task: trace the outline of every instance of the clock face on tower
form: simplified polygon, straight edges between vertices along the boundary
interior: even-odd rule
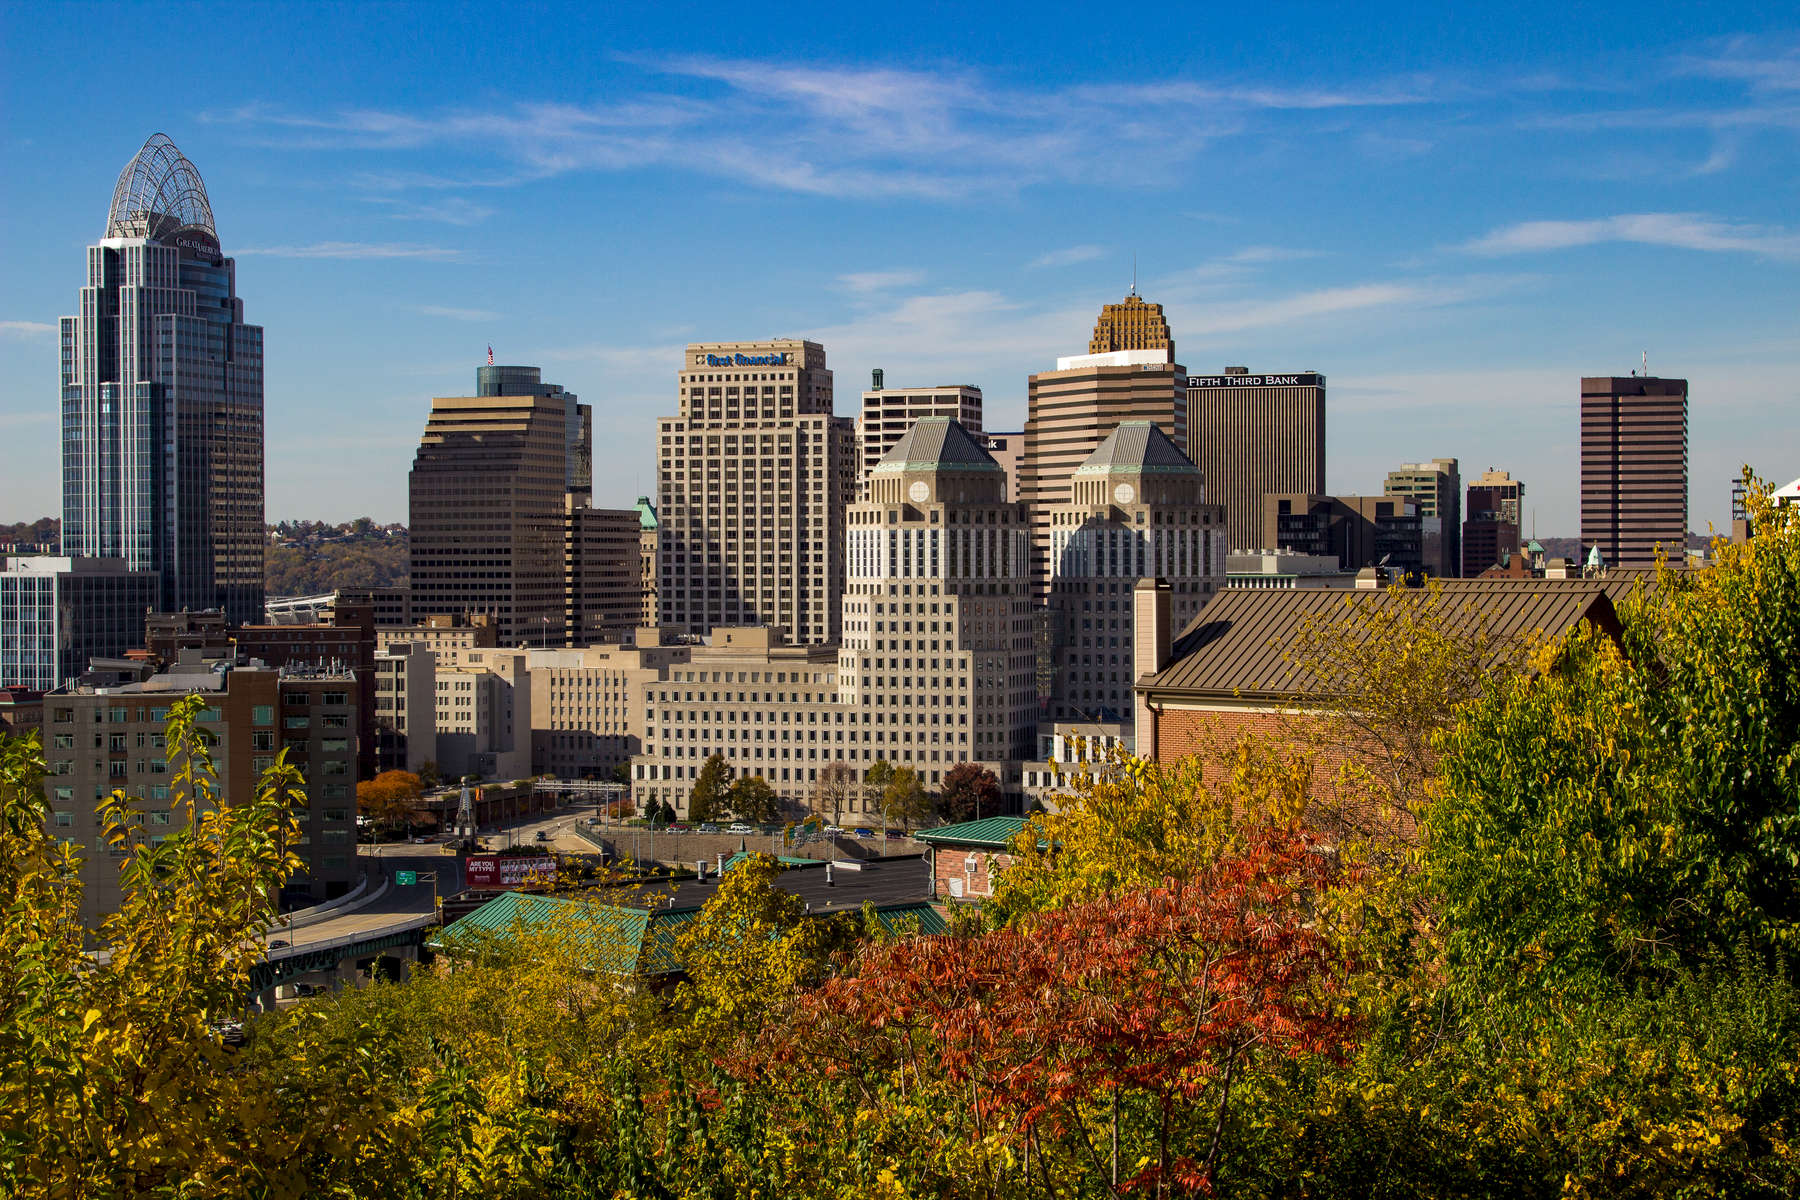
[[[908,494],[911,500],[918,503],[926,502],[930,495],[930,488],[926,482],[921,480],[911,483]]]
[[[1124,505],[1131,504],[1135,498],[1134,488],[1128,483],[1119,483],[1114,490],[1114,497],[1117,503]]]

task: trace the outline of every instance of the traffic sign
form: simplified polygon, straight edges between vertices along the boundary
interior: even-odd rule
[[[402,870],[396,872],[395,878],[397,886],[408,886],[415,885],[418,881],[418,872],[410,870]]]

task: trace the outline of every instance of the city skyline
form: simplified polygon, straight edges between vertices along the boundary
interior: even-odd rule
[[[1055,22],[1006,23],[1004,47],[981,53],[979,29],[935,32],[879,14],[795,28],[767,55],[696,54],[695,17],[657,16],[623,35],[574,9],[507,15],[462,9],[439,30],[404,10],[293,12],[278,30],[248,31],[206,99],[104,75],[77,95],[52,85],[51,64],[75,54],[89,23],[48,6],[15,5],[0,91],[14,120],[0,202],[32,236],[0,246],[0,427],[15,447],[5,519],[57,514],[55,320],[67,311],[67,262],[105,228],[95,197],[148,134],[162,130],[201,166],[256,320],[268,328],[268,518],[404,517],[407,461],[433,396],[455,393],[491,342],[500,361],[535,363],[595,405],[597,505],[619,508],[655,491],[655,427],[685,343],[784,335],[820,341],[850,398],[880,366],[894,388],[966,382],[983,388],[988,428],[1022,429],[1026,378],[1083,349],[1096,309],[1137,289],[1165,309],[1189,371],[1316,369],[1330,377],[1328,492],[1369,494],[1398,463],[1456,456],[1469,474],[1504,466],[1528,484],[1525,532],[1577,534],[1579,378],[1638,367],[1691,381],[1690,525],[1727,526],[1730,480],[1744,459],[1778,482],[1796,473],[1800,351],[1791,327],[1800,280],[1793,182],[1800,32],[1770,28],[1751,10],[1621,9],[1539,18],[1563,36],[1533,41],[1531,13],[1458,18],[1398,45],[1335,17],[1278,13],[1167,22],[1072,47]],[[182,28],[147,22],[146,50],[181,46]]]

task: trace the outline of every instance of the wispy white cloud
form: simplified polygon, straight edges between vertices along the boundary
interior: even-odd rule
[[[424,202],[409,202],[394,196],[369,196],[369,202],[387,207],[387,215],[397,219],[430,221],[459,226],[473,225],[493,215],[494,208],[476,204],[462,197],[449,196]]]
[[[1772,45],[1767,39],[1738,36],[1723,41],[1712,54],[1687,56],[1679,62],[1679,68],[1688,75],[1741,82],[1758,91],[1800,91],[1800,44]]]
[[[417,306],[416,311],[422,315],[466,322],[489,322],[501,320],[503,315],[488,310],[452,307],[435,305]]]
[[[1613,242],[1622,242],[1712,252],[1744,253],[1782,260],[1800,259],[1800,234],[1782,229],[1721,221],[1701,214],[1681,213],[1643,213],[1584,220],[1545,220],[1524,222],[1497,229],[1466,244],[1463,249],[1476,254],[1499,255],[1550,251]]]
[[[1437,307],[1469,299],[1479,290],[1469,283],[1405,282],[1378,282],[1310,290],[1270,299],[1215,302],[1183,310],[1178,327],[1187,340],[1218,334],[1236,334],[1258,329],[1298,324],[1319,318],[1337,316],[1370,309],[1408,307]]]
[[[1106,252],[1102,246],[1087,244],[1047,252],[1038,256],[1027,263],[1027,267],[1032,269],[1065,267],[1098,259]]]
[[[282,245],[237,249],[232,252],[239,256],[258,256],[312,259],[407,259],[452,260],[462,257],[462,251],[448,247],[407,243],[376,243],[330,241],[299,245]]]
[[[908,268],[844,274],[837,277],[837,283],[840,288],[861,295],[865,295],[918,285],[924,281],[926,274],[921,269]]]
[[[0,337],[19,339],[36,339],[50,336],[56,332],[57,326],[47,323],[17,320],[0,321]]]
[[[1198,84],[1179,79],[1127,87],[1066,86],[1024,87],[997,81],[973,69],[822,65],[692,56],[631,61],[705,95],[670,95],[652,91],[597,104],[533,103],[421,113],[368,109],[303,114],[255,104],[208,113],[206,120],[239,128],[243,137],[296,148],[399,152],[455,144],[509,161],[513,168],[460,180],[390,165],[356,179],[373,191],[506,185],[568,172],[661,168],[704,173],[782,191],[816,195],[950,200],[1126,171],[1138,183],[1177,178],[1179,167],[1217,140],[1255,132],[1271,120],[1290,127],[1316,113],[1437,104],[1459,93],[1430,78],[1376,79],[1357,87],[1283,87],[1249,83]],[[778,156],[766,152],[771,139],[783,148]]]

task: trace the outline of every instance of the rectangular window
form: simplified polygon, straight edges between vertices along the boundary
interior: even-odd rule
[[[272,725],[274,720],[274,708],[270,705],[255,705],[253,709],[253,723],[257,725]]]
[[[347,692],[324,692],[321,698],[321,703],[328,706],[344,706],[348,701]]]
[[[291,715],[284,718],[284,728],[291,730],[306,729],[310,726],[310,718],[306,716],[297,716]]]
[[[348,716],[344,714],[324,714],[321,719],[322,727],[328,729],[348,729]]]
[[[273,751],[274,747],[274,730],[257,730],[252,732],[252,749],[262,751]]]
[[[349,774],[349,764],[347,760],[338,759],[325,761],[322,765],[322,774],[326,776],[339,776]]]
[[[73,823],[73,813],[66,811],[56,811],[54,814],[54,822],[55,826],[65,828],[72,827]]]

